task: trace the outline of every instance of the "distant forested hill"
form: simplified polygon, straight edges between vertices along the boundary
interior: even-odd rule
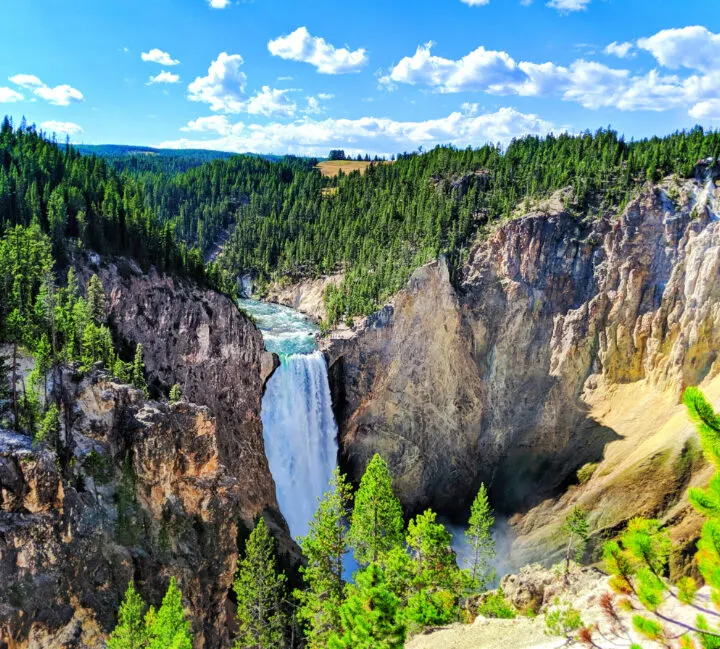
[[[173,157],[177,152],[122,154],[108,160],[133,190],[145,211],[170,229],[174,240],[206,252],[222,239],[223,254],[208,269],[212,279],[229,291],[240,273],[254,272],[262,281],[290,275],[294,278],[345,270],[344,282],[325,296],[330,321],[372,312],[404,284],[414,268],[442,253],[448,256],[452,269],[458,268],[480,229],[562,189],[567,209],[582,219],[618,212],[644,182],[655,182],[667,175],[691,176],[699,159],[720,158],[720,134],[697,128],[663,137],[629,142],[610,129],[576,135],[529,136],[514,141],[504,149],[495,145],[463,149],[441,146],[425,153],[402,154],[392,163],[371,163],[364,171],[325,177],[316,167],[318,160],[288,156],[277,160],[251,155],[224,156],[186,168],[182,157]]]

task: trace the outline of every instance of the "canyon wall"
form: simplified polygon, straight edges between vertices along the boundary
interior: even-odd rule
[[[702,461],[694,446],[694,433],[677,402],[685,385],[703,384],[713,395],[720,338],[720,226],[717,220],[718,194],[712,175],[691,181],[668,179],[656,187],[646,186],[620,215],[585,223],[559,209],[504,222],[474,246],[454,288],[443,259],[419,269],[393,302],[358,326],[351,336],[334,336],[325,342],[340,429],[342,461],[353,479],[358,479],[372,454],[379,451],[389,461],[403,505],[414,512],[428,505],[462,520],[481,480],[489,484],[496,509],[512,517],[513,552],[524,560],[558,545],[557,522],[569,506],[580,501],[592,511],[594,528],[600,536],[635,514],[678,515],[687,482],[702,479]],[[576,470],[589,463],[600,464],[589,481],[577,486]]]
[[[92,271],[99,272],[108,295],[108,315],[119,345],[130,351],[141,342],[152,395],[161,400],[150,400],[136,389],[116,383],[99,369],[83,379],[69,370],[65,372],[61,438],[72,454],[67,469],[61,474],[54,453],[24,436],[0,430],[0,646],[36,648],[93,649],[103,646],[130,578],[148,602],[158,606],[171,576],[177,577],[191,619],[197,648],[227,648],[234,615],[231,590],[240,546],[261,514],[278,540],[282,563],[292,572],[300,556],[276,503],[275,487],[264,452],[260,407],[265,382],[277,365],[277,358],[265,351],[261,334],[227,297],[153,272],[145,274],[128,261],[81,266],[79,275],[84,284]],[[171,405],[162,396],[176,382],[181,388],[184,399]]]

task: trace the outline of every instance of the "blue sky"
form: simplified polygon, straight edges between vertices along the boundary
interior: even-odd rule
[[[324,155],[330,149],[386,154],[444,143],[478,146],[488,141],[505,143],[514,136],[560,130],[580,131],[611,125],[630,138],[661,134],[694,125],[720,126],[720,13],[715,0],[362,0],[26,0],[4,3],[0,31],[0,111],[77,142],[211,148],[235,151]]]

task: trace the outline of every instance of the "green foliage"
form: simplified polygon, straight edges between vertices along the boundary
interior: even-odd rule
[[[567,541],[565,563],[565,573],[569,572],[570,562],[573,557],[577,562],[581,561],[584,555],[589,535],[589,527],[586,514],[582,508],[578,507],[574,507],[563,525],[562,530],[567,537]]]
[[[148,640],[146,649],[192,649],[192,637],[190,633],[190,624],[185,615],[182,603],[182,595],[174,577],[172,577],[167,591],[160,608],[156,611],[151,607],[146,616],[145,621]]]
[[[502,589],[500,589],[489,594],[478,608],[478,614],[491,618],[510,619],[514,619],[518,613],[511,603],[506,599]]]
[[[492,527],[495,523],[493,512],[490,505],[485,485],[481,484],[477,495],[472,505],[468,526],[465,532],[472,554],[472,560],[470,568],[470,574],[473,587],[480,590],[485,590],[494,577],[494,572],[491,565],[491,561],[495,556],[495,544],[492,532]]]
[[[237,600],[238,633],[235,645],[236,649],[280,649],[285,646],[285,637],[286,620],[282,605],[285,589],[286,576],[277,573],[274,542],[262,516],[246,541],[244,557],[238,561],[238,568],[233,587]]]
[[[432,590],[424,589],[411,594],[402,612],[402,618],[407,626],[408,633],[412,634],[426,628],[448,624],[458,619],[457,596],[452,592],[446,589]]]
[[[357,492],[348,535],[348,541],[355,554],[356,560],[361,564],[367,565],[377,561],[394,548],[402,543],[404,526],[401,506],[392,489],[392,482],[387,463],[376,453],[368,465],[362,478]]]
[[[117,536],[120,543],[130,546],[136,542],[140,529],[139,511],[135,488],[135,476],[129,451],[124,458],[121,472],[121,476],[117,491]]]
[[[94,448],[83,458],[83,467],[87,473],[92,477],[96,484],[106,484],[111,480],[113,475],[111,462],[109,458],[99,453]]]
[[[88,282],[87,291],[87,299],[89,316],[94,324],[98,326],[103,324],[106,318],[105,313],[105,293],[103,285],[99,277],[94,273]]]
[[[331,649],[403,649],[405,638],[405,627],[399,615],[399,599],[388,587],[383,568],[376,563],[371,563],[368,567],[356,574],[356,583],[348,587],[347,598],[340,610],[342,633],[331,635],[327,647]]]
[[[583,627],[580,612],[570,604],[556,599],[553,604],[553,607],[547,611],[545,616],[546,630],[547,635],[564,637],[573,641],[576,633]]]
[[[587,463],[580,468],[577,472],[577,476],[578,482],[582,485],[586,483],[591,479],[598,467],[598,463]]]
[[[0,232],[10,233],[15,226],[41,228],[47,233],[57,255],[65,255],[73,240],[96,252],[131,256],[143,265],[155,264],[161,270],[189,275],[201,281],[205,279],[202,253],[176,241],[171,223],[162,223],[149,203],[143,186],[128,176],[122,176],[104,161],[93,156],[81,156],[74,148],[62,147],[44,138],[33,126],[14,129],[7,117],[0,128]]]
[[[143,349],[141,344],[137,344],[134,358],[132,366],[131,378],[131,382],[134,387],[144,392],[146,396],[149,394],[147,382],[145,376],[145,368],[143,360]]]
[[[182,595],[174,577],[172,577],[160,607],[157,611],[151,606],[150,610],[135,589],[133,582],[130,582],[119,610],[117,625],[111,634],[107,645],[108,649],[192,649],[192,637],[190,633],[190,625],[183,610]]]
[[[118,623],[108,639],[107,649],[146,649],[148,640],[145,625],[145,617],[147,606],[135,589],[134,583],[130,581],[118,613]]]
[[[182,396],[180,388],[178,384],[174,384],[171,388],[169,394],[169,401],[173,403],[180,401]]]
[[[296,616],[304,625],[307,644],[310,649],[324,649],[330,634],[341,632],[340,609],[344,598],[343,559],[347,555],[346,530],[346,515],[351,502],[351,490],[343,474],[337,469],[333,473],[330,489],[322,498],[310,526],[310,532],[299,541],[307,564],[300,568],[305,586],[303,590],[295,590],[295,596],[299,604]]]
[[[33,442],[35,445],[43,443],[53,446],[57,444],[60,430],[60,423],[59,419],[60,413],[56,404],[52,403],[45,412],[38,428],[35,434]]]
[[[452,589],[458,586],[460,579],[460,575],[455,559],[455,554],[451,546],[452,537],[442,524],[436,523],[436,514],[431,510],[427,510],[409,522],[406,541],[414,563],[414,586],[421,589],[430,587]]]

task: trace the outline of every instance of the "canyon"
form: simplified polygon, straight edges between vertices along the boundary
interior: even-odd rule
[[[501,551],[515,567],[542,558],[547,564],[559,557],[561,521],[576,504],[588,510],[592,539],[589,559],[597,558],[597,548],[637,514],[662,518],[683,550],[672,570],[686,572],[701,522],[685,500],[686,487],[705,483],[711,475],[679,398],[685,386],[701,385],[713,403],[720,399],[720,282],[720,199],[714,171],[701,167],[695,181],[672,178],[645,187],[620,213],[586,220],[566,209],[558,199],[483,230],[455,273],[443,257],[420,267],[388,305],[350,327],[342,326],[321,340],[335,421],[331,421],[324,364],[318,352],[282,366],[253,320],[228,297],[121,259],[82,258],[76,264],[82,285],[97,272],[107,292],[108,321],[125,355],[142,343],[151,397],[96,369],[83,378],[66,371],[62,436],[72,441],[73,477],[62,476],[50,452],[18,434],[0,430],[0,628],[16,647],[93,649],[103,646],[129,578],[136,580],[144,597],[157,603],[170,576],[179,577],[199,648],[230,647],[233,612],[231,586],[240,547],[258,516],[263,516],[278,542],[282,568],[295,577],[300,555],[280,508],[263,435],[263,420],[283,431],[308,394],[322,395],[307,421],[322,421],[323,472],[331,472],[337,422],[340,467],[357,483],[373,453],[381,453],[390,466],[396,491],[408,514],[430,507],[461,524],[480,483],[486,482],[502,525]],[[340,275],[272,289],[268,297],[321,319],[323,288]],[[266,418],[262,397],[275,371],[284,382],[297,374],[309,389],[297,392],[283,416]],[[291,354],[306,348],[309,333],[303,327],[275,351]],[[278,492],[292,494],[316,466],[307,462]],[[291,464],[282,441],[272,452],[279,466]],[[177,383],[184,399],[171,405],[163,396]],[[281,404],[283,395],[271,389],[272,402]]]
[[[720,396],[717,351],[720,347],[720,230],[716,176],[706,169],[693,181],[670,178],[655,186],[647,184],[621,213],[586,222],[564,210],[561,202],[495,226],[472,247],[454,285],[444,259],[417,269],[406,287],[386,307],[357,325],[351,334],[332,335],[324,342],[339,429],[341,466],[357,481],[375,451],[389,461],[398,494],[407,510],[415,513],[429,506],[463,523],[480,481],[489,485],[493,504],[509,524],[506,548],[514,565],[557,557],[562,541],[558,530],[570,508],[579,504],[588,510],[595,547],[635,515],[658,516],[671,525],[675,539],[691,553],[700,523],[685,501],[686,487],[709,479],[693,429],[679,401],[684,386],[700,384],[714,400]],[[590,477],[580,484],[576,472],[586,465]]]

